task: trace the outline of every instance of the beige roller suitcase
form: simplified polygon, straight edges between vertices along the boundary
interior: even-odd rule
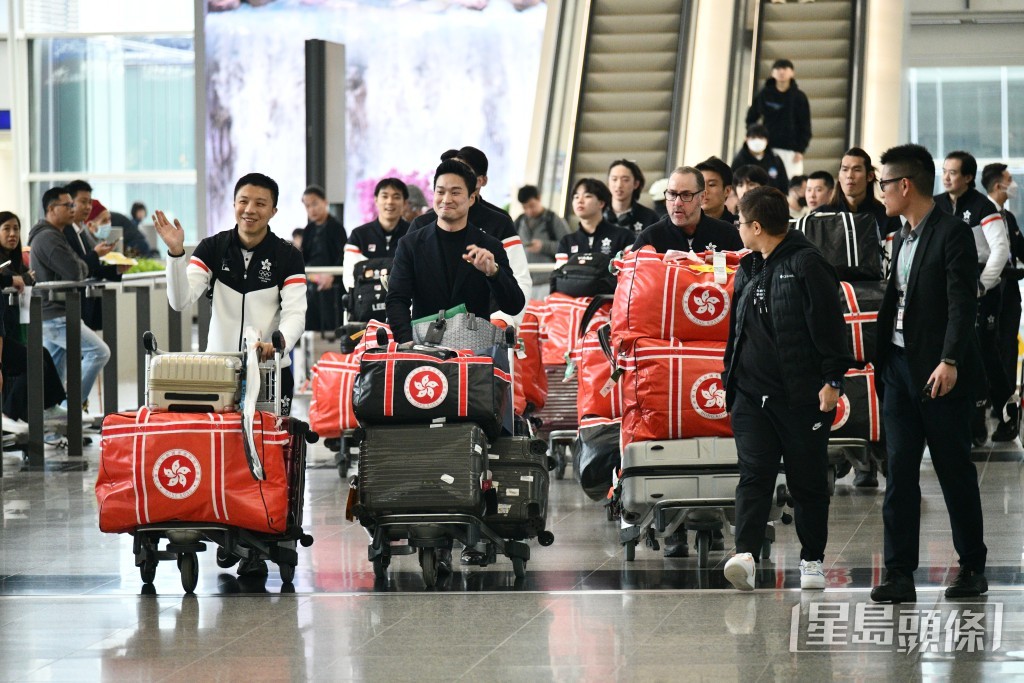
[[[242,362],[240,357],[185,353],[172,353],[151,356],[148,375],[148,405],[151,410],[163,410],[177,412],[228,412],[238,410],[240,399],[241,372]]]

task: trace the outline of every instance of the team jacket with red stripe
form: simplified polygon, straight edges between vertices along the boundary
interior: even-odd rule
[[[503,246],[514,277],[523,293],[525,302],[530,300],[533,284],[525,249],[512,220],[507,214],[482,199],[478,198],[477,202],[470,206],[468,217],[469,224],[476,226],[486,234],[498,240]],[[437,215],[432,209],[413,220],[409,228],[409,235],[437,221]],[[520,325],[526,305],[514,315],[495,312],[494,317],[516,325]]]
[[[979,271],[979,280],[987,292],[1000,283],[1003,268],[1008,262],[1010,250],[1006,227],[1002,217],[992,200],[974,188],[970,188],[956,200],[955,207],[948,193],[942,193],[934,196],[937,207],[943,211],[963,221],[972,231],[978,253]]]
[[[306,280],[302,255],[294,246],[269,231],[265,238],[254,250],[247,269],[235,226],[229,233],[227,248],[218,253],[218,237],[223,244],[223,233],[202,240],[187,263],[184,257],[169,257],[167,269],[169,303],[177,312],[186,309],[206,293],[216,269],[216,282],[213,288],[212,314],[206,351],[233,352],[241,350],[242,333],[249,325],[261,333],[263,341],[269,341],[274,330],[281,330],[286,340],[284,363],[288,363],[287,354],[304,332],[306,307]]]

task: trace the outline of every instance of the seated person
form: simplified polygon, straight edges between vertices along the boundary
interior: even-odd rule
[[[579,229],[562,237],[555,251],[555,262],[559,265],[566,263],[570,256],[581,253],[601,253],[612,257],[630,246],[634,242],[635,235],[632,231],[607,221],[603,214],[612,201],[611,192],[602,181],[591,178],[583,178],[576,183],[571,194],[573,211],[580,221]]]
[[[27,351],[18,334],[20,323],[18,306],[7,306],[7,296],[0,296],[0,336],[2,340],[2,364],[3,412],[9,419],[27,421],[28,394]],[[32,274],[24,264],[20,239],[21,226],[18,218],[13,212],[0,212],[0,263],[10,261],[9,265],[0,270],[0,288],[14,287],[19,293],[35,283]],[[66,394],[57,369],[49,352],[43,348],[43,376],[44,420],[66,419],[67,412],[59,405],[66,400]]]
[[[639,249],[646,245],[652,245],[660,254],[671,250],[703,252],[712,246],[717,250],[741,250],[743,245],[735,225],[708,217],[701,208],[701,196],[705,190],[705,181],[702,172],[693,167],[679,167],[671,174],[665,196],[669,213],[666,217],[646,228],[637,237],[632,249]]]
[[[476,175],[466,164],[453,160],[445,160],[437,168],[434,179],[434,208],[437,219],[417,231],[408,233],[399,243],[390,277],[386,305],[387,315],[395,340],[402,344],[413,340],[411,320],[464,304],[473,315],[487,319],[498,309],[513,316],[525,307],[525,296],[513,275],[502,243],[467,221],[477,183]]]
[[[57,281],[81,281],[89,276],[89,265],[78,256],[65,236],[64,229],[71,224],[75,205],[65,187],[55,187],[46,190],[41,198],[45,216],[30,230],[29,239],[31,266],[38,282]],[[98,334],[81,321],[81,396],[70,397],[69,408],[83,411],[83,419],[90,420],[87,409],[87,401],[100,372],[110,358],[110,349]],[[67,357],[67,319],[64,301],[45,300],[42,305],[43,344],[51,355],[62,378],[66,377]],[[98,255],[110,252],[110,246],[101,242],[91,251]]]

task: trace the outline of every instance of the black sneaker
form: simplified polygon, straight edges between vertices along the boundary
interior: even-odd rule
[[[968,568],[961,567],[957,576],[951,584],[945,591],[945,598],[975,597],[986,593],[988,589],[988,585],[987,580],[983,573],[980,573]]]
[[[883,603],[893,603],[916,602],[916,590],[913,578],[900,573],[888,571],[884,582],[871,590],[870,597],[874,602]]]
[[[685,532],[672,534],[664,538],[664,549],[663,556],[666,558],[685,558],[689,557],[689,550]]]
[[[487,555],[485,552],[472,548],[466,548],[460,557],[462,564],[467,565],[486,566],[487,562]]]
[[[439,574],[452,574],[452,563],[451,548],[437,548],[436,553]]]
[[[877,488],[878,486],[877,472],[876,468],[873,464],[869,470],[857,470],[854,479],[854,486],[860,488]]]
[[[264,577],[268,575],[268,569],[266,561],[258,557],[253,554],[248,558],[242,560],[239,565],[237,571],[238,576],[243,577]]]

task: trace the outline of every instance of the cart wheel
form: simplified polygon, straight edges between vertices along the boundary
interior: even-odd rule
[[[770,559],[771,554],[772,544],[771,540],[765,538],[762,542],[761,553],[760,555],[761,559],[766,560]]]
[[[538,533],[538,541],[540,545],[546,547],[552,545],[554,542],[555,538],[552,532],[546,530]]]
[[[709,552],[712,539],[710,531],[701,530],[696,533],[695,543],[697,551],[698,568],[703,569],[707,568]]]
[[[555,478],[558,480],[564,480],[567,464],[567,456],[566,452],[568,448],[560,444],[557,450],[557,464],[555,472]]]
[[[291,584],[294,580],[296,568],[293,564],[283,563],[279,565],[279,572],[283,584]]]
[[[834,496],[835,493],[836,481],[838,475],[836,466],[830,465],[828,469],[827,489],[829,496]]]
[[[197,554],[193,552],[181,553],[178,558],[180,570],[182,586],[186,593],[190,594],[194,592],[198,582],[198,561]]]
[[[232,567],[237,564],[239,560],[238,556],[228,552],[225,548],[218,547],[216,554],[216,564],[221,568],[227,569]]]
[[[631,541],[626,543],[624,547],[625,558],[627,562],[632,562],[635,560],[636,548],[636,543]]]
[[[380,579],[385,579],[387,576],[387,572],[390,562],[390,556],[382,554],[374,558],[373,563],[373,567],[375,578]]]
[[[155,575],[158,562],[156,559],[146,559],[139,568],[143,584],[152,584],[155,578]]]
[[[515,578],[520,579],[524,578],[526,574],[526,568],[527,562],[524,558],[513,556],[511,559]]]
[[[436,553],[436,549],[432,547],[420,548],[420,563],[424,582],[426,587],[431,588],[435,587],[437,580],[438,566]]]

